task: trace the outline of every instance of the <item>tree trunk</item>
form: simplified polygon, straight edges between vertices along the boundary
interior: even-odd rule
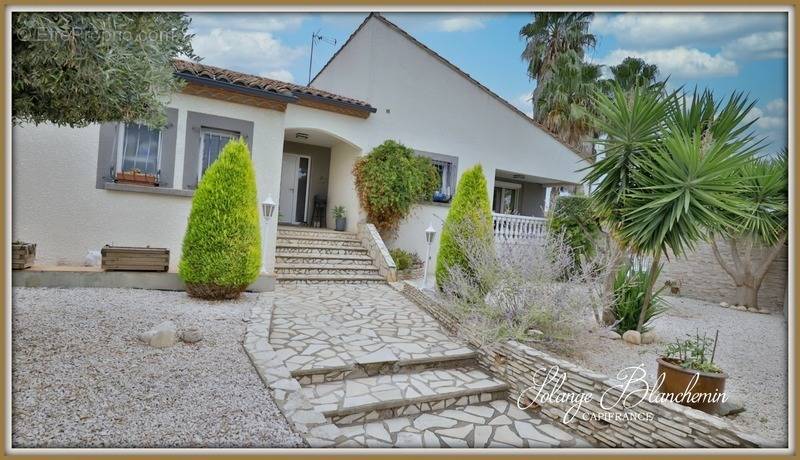
[[[636,331],[641,333],[644,325],[648,310],[652,301],[652,293],[656,280],[656,273],[660,260],[661,254],[661,250],[659,250],[654,254],[648,276],[648,283],[639,317]]]
[[[752,308],[758,308],[758,292],[769,268],[782,249],[788,235],[785,235],[765,253],[760,265],[757,269],[753,271],[753,262],[751,256],[753,241],[748,238],[741,241],[735,238],[727,239],[731,250],[731,256],[734,262],[734,266],[729,266],[722,257],[715,240],[712,235],[710,242],[715,257],[718,262],[734,281],[736,287],[735,304]],[[745,250],[744,257],[740,256],[739,248],[744,242]]]
[[[603,309],[602,318],[605,325],[611,325],[616,319],[612,309],[614,301],[614,294],[613,290],[615,278],[625,259],[626,253],[613,239],[608,232],[606,235],[606,248],[612,255],[609,259],[609,266],[603,284]]]
[[[753,284],[755,279],[751,277],[750,283],[738,285],[736,287],[736,304],[746,306],[750,308],[757,308],[757,299],[758,289]]]

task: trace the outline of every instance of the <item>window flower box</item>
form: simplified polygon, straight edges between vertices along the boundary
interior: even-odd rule
[[[145,173],[137,170],[130,171],[126,171],[118,172],[115,176],[115,182],[124,184],[128,184],[144,186],[150,186],[155,187],[159,185],[157,175]]]
[[[21,270],[29,268],[32,266],[35,258],[36,250],[36,243],[28,243],[16,241],[12,243],[12,270]]]

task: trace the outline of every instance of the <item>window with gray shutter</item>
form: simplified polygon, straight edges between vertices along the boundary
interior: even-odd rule
[[[144,125],[133,123],[104,123],[100,128],[96,184],[96,188],[103,189],[106,183],[114,181],[117,174],[126,171],[136,171],[146,174],[158,175],[160,188],[171,188],[174,184],[174,172],[177,129],[178,109],[168,108],[166,112],[167,118],[167,124],[160,130],[154,130]]]
[[[249,121],[189,111],[187,115],[187,124],[183,172],[183,188],[191,190],[196,189],[202,174],[217,157],[227,142],[232,139],[241,137],[246,143],[252,154],[252,140],[254,123]]]

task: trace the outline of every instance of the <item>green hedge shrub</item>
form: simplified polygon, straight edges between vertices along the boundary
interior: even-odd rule
[[[258,277],[261,265],[261,250],[259,216],[254,170],[246,143],[241,139],[227,144],[217,160],[206,170],[195,192],[182,249],[182,256],[179,266],[179,274],[186,284],[189,295],[209,299],[222,299],[235,298]]]
[[[402,249],[396,248],[389,251],[395,263],[397,270],[406,270],[422,263],[422,262],[418,255],[414,253]]]
[[[430,199],[437,188],[439,177],[429,158],[416,155],[413,150],[393,140],[387,140],[355,163],[353,170],[356,188],[361,205],[367,214],[369,222],[375,225],[379,232],[384,235],[396,229],[400,221],[407,216],[414,204],[420,201]]]
[[[549,229],[551,233],[556,234],[563,232],[565,240],[572,249],[576,266],[582,255],[589,259],[595,252],[595,243],[600,231],[599,223],[594,214],[591,198],[584,196],[559,196],[555,203],[549,221]]]
[[[458,183],[441,235],[436,267],[436,278],[437,286],[441,287],[451,267],[459,266],[469,274],[470,270],[466,256],[461,244],[469,244],[472,240],[477,243],[490,241],[493,237],[492,216],[487,183],[482,167],[479,163],[463,173]]]

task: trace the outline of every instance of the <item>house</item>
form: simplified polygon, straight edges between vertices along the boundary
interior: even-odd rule
[[[461,172],[478,162],[484,165],[497,222],[512,219],[540,224],[548,188],[579,183],[586,159],[546,131],[526,115],[379,14],[370,14],[307,87],[184,61],[175,61],[175,75],[188,84],[168,101],[168,124],[161,131],[135,124],[104,124],[75,129],[48,125],[14,127],[13,136],[13,237],[38,243],[37,261],[50,264],[81,265],[87,252],[109,244],[168,247],[172,253],[171,268],[176,266],[194,189],[203,173],[229,139],[242,136],[251,147],[260,201],[270,196],[278,203],[277,218],[261,222],[266,273],[276,272],[276,245],[279,249],[279,224],[333,228],[332,207],[343,205],[347,212],[347,231],[355,232],[365,216],[358,203],[351,171],[356,160],[387,139],[394,139],[431,158],[441,175],[440,198],[452,195]],[[424,230],[431,224],[439,231],[450,205],[434,201],[417,205],[386,244],[424,254],[426,247]],[[158,187],[116,183],[117,174],[133,169],[158,175]]]

